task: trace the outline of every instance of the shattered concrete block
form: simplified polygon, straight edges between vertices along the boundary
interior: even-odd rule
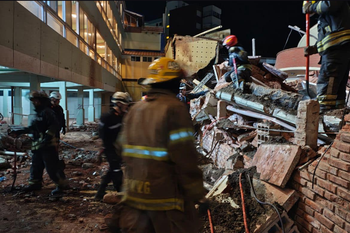
[[[257,166],[257,172],[261,174],[260,179],[283,188],[284,188],[300,159],[301,150],[300,146],[295,145],[283,144],[261,144],[254,156],[252,163],[252,166]]]
[[[297,119],[296,123],[297,127],[295,134],[295,141],[298,145],[302,146],[309,145],[312,149],[316,150],[317,148],[318,129],[319,123],[319,113],[320,107],[318,101],[312,100],[303,100],[305,101],[300,101],[298,109]]]
[[[227,112],[226,108],[227,104],[226,101],[220,100],[217,103],[217,119],[219,119],[223,117],[226,117]]]

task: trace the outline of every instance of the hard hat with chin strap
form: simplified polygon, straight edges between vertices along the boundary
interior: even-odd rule
[[[181,77],[182,71],[180,67],[176,61],[170,58],[164,57],[162,57],[155,60],[149,65],[148,70],[149,73],[147,78],[143,80],[142,80],[141,84],[144,85],[159,83],[169,81],[173,79]]]
[[[123,104],[126,105],[130,104],[132,101],[132,99],[128,92],[115,92],[112,97],[111,102],[117,104],[115,103],[119,103],[118,102]]]
[[[53,98],[59,100],[62,98],[60,93],[56,91],[54,91],[50,93],[50,98]]]

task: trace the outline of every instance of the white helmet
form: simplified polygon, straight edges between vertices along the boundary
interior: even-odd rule
[[[117,103],[119,102],[126,105],[130,104],[132,101],[132,99],[128,92],[115,92],[112,97],[111,102],[113,103]]]
[[[50,93],[50,98],[52,98],[60,100],[62,98],[60,93],[56,91],[54,91]]]

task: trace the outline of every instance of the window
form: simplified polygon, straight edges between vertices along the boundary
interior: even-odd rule
[[[79,33],[79,24],[77,19],[79,14],[79,6],[77,1],[73,1],[71,2],[72,4],[72,15],[71,13],[72,19],[72,28],[78,35]]]
[[[47,12],[47,25],[49,26],[61,35],[63,36],[63,26],[60,21],[55,18],[51,13]]]
[[[64,13],[64,11],[63,11],[65,7],[64,8],[65,4],[65,1],[57,1],[57,13],[59,17],[63,20],[65,20]]]
[[[140,56],[131,56],[131,61],[133,61],[140,62]]]
[[[75,46],[77,46],[77,37],[75,36],[73,32],[71,32],[67,27],[66,32],[66,39],[70,42]]]
[[[196,23],[196,29],[200,29],[199,30],[201,29],[201,24],[200,23]]]
[[[18,1],[18,3],[19,3],[29,11],[41,20],[43,20],[43,8],[39,4],[34,1]]]
[[[197,15],[198,17],[202,17],[201,11],[197,10]]]
[[[105,52],[106,54],[105,50],[106,48],[104,39],[102,37],[96,29],[96,50],[99,55],[104,59],[105,59]]]
[[[53,11],[57,13],[58,6],[57,1],[47,1],[47,4],[51,7]]]
[[[146,62],[152,62],[152,57],[143,57],[143,60],[141,61]]]

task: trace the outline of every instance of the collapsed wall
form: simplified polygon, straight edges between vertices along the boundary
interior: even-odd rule
[[[300,231],[306,233],[313,232],[332,232],[343,233],[350,232],[350,167],[350,115],[345,116],[346,125],[341,129],[329,151],[322,158],[315,161],[308,166],[301,170],[296,170],[292,177],[292,186],[300,193],[300,199],[297,208],[295,220]]]

